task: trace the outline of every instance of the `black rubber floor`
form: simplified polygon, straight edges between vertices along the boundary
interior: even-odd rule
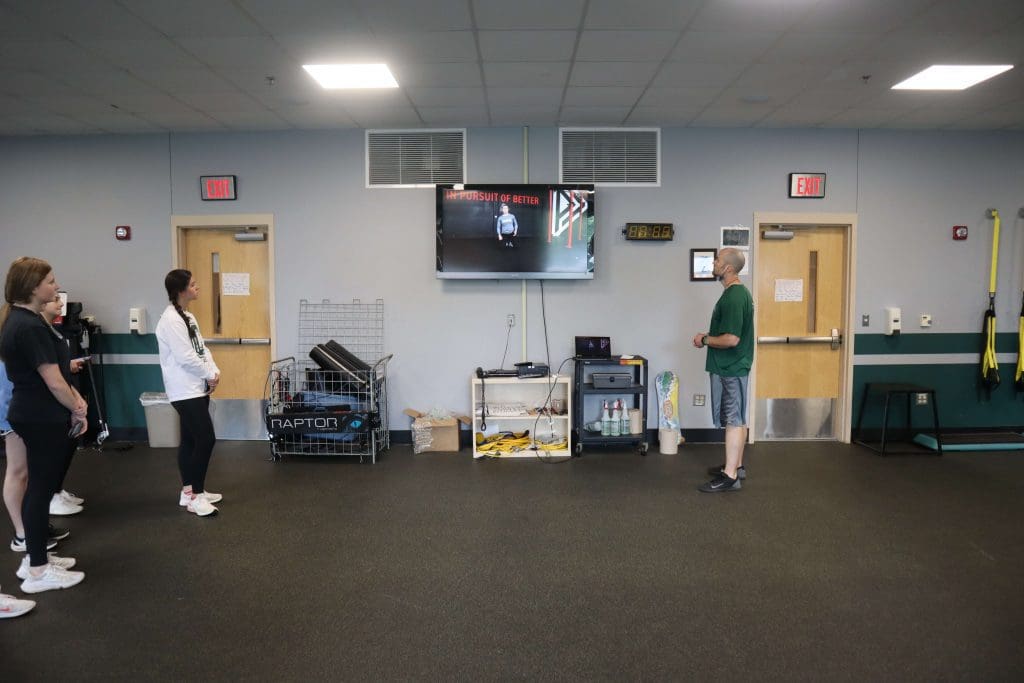
[[[397,445],[375,465],[323,460],[266,461],[265,445],[230,443],[217,445],[208,487],[225,495],[218,518],[200,519],[179,509],[174,451],[139,446],[129,452],[80,452],[66,487],[88,499],[84,514],[65,519],[73,534],[58,550],[78,559],[87,579],[74,589],[37,595],[38,608],[26,617],[0,621],[0,680],[93,680],[627,680],[1020,681],[1024,665],[1024,458],[1018,453],[952,453],[938,457],[880,457],[861,447],[830,444],[758,444],[749,451],[743,491],[723,494],[697,493],[708,466],[721,462],[722,445],[685,445],[676,456],[597,451],[557,466],[534,461],[474,461],[468,453],[417,455]],[[0,582],[4,591],[19,593],[14,571],[21,556],[2,548]]]

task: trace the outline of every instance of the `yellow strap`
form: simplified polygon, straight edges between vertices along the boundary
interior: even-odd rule
[[[991,261],[989,294],[994,295],[996,291],[997,270],[1000,227],[1000,219],[998,210],[994,209],[990,209],[993,219],[994,228],[993,235],[992,256]]]
[[[987,378],[989,369],[998,370],[998,365],[995,350],[995,317],[993,316],[988,318],[987,326],[986,345],[981,370],[983,378]]]
[[[1022,375],[1024,375],[1024,316],[1019,318],[1018,343],[1018,356],[1015,377],[1015,382],[1020,382]]]

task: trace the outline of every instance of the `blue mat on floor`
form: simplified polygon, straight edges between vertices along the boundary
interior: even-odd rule
[[[942,434],[942,451],[990,451],[1019,450],[1024,449],[1024,435],[1011,432],[986,432],[982,433],[960,433]],[[937,450],[937,444],[934,435],[928,434],[917,434],[912,441],[932,450]]]

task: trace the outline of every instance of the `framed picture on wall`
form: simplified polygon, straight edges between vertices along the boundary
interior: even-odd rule
[[[690,256],[691,266],[690,281],[714,281],[715,277],[713,270],[713,263],[717,255],[717,250],[713,248],[705,249],[690,249]]]

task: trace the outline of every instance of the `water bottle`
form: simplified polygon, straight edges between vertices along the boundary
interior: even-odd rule
[[[615,437],[619,436],[621,432],[621,415],[618,402],[617,400],[613,404],[614,408],[611,416],[610,429],[610,436]]]
[[[602,436],[609,436],[611,433],[611,417],[609,412],[609,408],[607,400],[603,400],[603,407],[601,419],[601,432]]]

